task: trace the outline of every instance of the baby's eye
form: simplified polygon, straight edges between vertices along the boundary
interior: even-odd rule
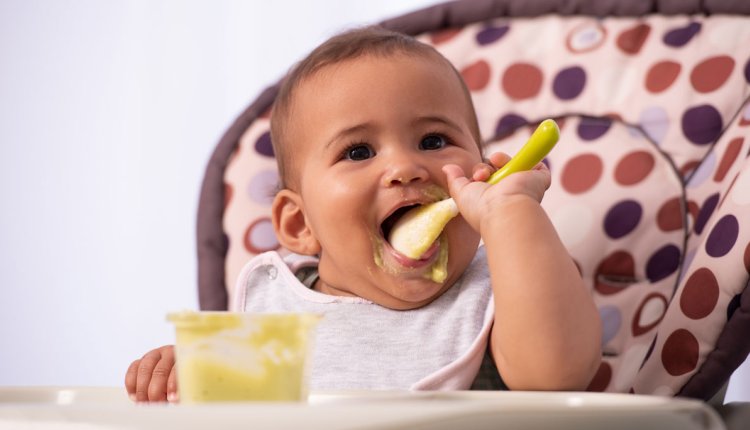
[[[440,149],[446,146],[447,142],[443,136],[437,135],[427,135],[420,141],[419,148],[423,150],[435,150]]]
[[[371,147],[367,145],[363,144],[354,144],[346,149],[343,154],[343,158],[354,161],[360,161],[368,159],[374,156],[375,154]]]

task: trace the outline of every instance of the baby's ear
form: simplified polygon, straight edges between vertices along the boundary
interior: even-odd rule
[[[283,189],[276,194],[272,206],[272,221],[278,240],[282,246],[295,253],[305,255],[315,255],[320,253],[320,245],[313,233],[307,222],[302,200],[299,194],[287,189]]]

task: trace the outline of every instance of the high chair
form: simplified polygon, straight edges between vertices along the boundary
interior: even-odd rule
[[[598,307],[603,327],[603,362],[588,390],[692,397],[707,400],[719,392],[750,351],[750,295],[747,291],[750,251],[750,4],[736,1],[705,1],[467,0],[441,4],[380,23],[385,27],[409,34],[437,48],[459,69],[473,97],[487,154],[498,150],[514,154],[540,120],[554,117],[561,126],[561,141],[547,159],[554,180],[542,203],[576,263]],[[198,215],[199,297],[202,310],[226,310],[231,288],[243,264],[256,253],[279,249],[270,220],[270,204],[277,177],[269,130],[269,112],[279,85],[265,89],[234,122],[217,145],[205,172]]]

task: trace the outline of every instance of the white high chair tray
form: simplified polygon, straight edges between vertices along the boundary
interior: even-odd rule
[[[391,392],[387,391],[347,392],[312,392],[307,403],[224,403],[195,405],[133,404],[127,397],[123,387],[0,387],[0,429],[85,429],[203,429],[207,428],[222,429],[258,428],[267,429],[487,429],[508,428],[519,429],[546,428],[582,430],[601,429],[721,430],[725,427],[716,412],[703,402],[685,399],[619,394],[515,392]]]

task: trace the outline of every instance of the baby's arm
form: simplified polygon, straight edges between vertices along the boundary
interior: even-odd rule
[[[140,359],[133,361],[126,372],[125,381],[126,389],[130,398],[137,402],[160,401],[177,401],[177,379],[176,375],[174,349],[173,345],[166,345],[148,352]]]
[[[496,365],[506,384],[516,390],[584,390],[598,368],[601,357],[600,321],[597,311],[572,259],[563,245],[549,219],[539,203],[550,182],[550,173],[542,163],[531,171],[512,174],[496,185],[490,186],[480,180],[486,175],[476,168],[471,182],[457,166],[446,166],[451,194],[457,202],[462,215],[480,233],[485,245],[495,298],[495,319],[490,342]],[[492,164],[501,165],[509,158],[504,155],[492,155]]]

